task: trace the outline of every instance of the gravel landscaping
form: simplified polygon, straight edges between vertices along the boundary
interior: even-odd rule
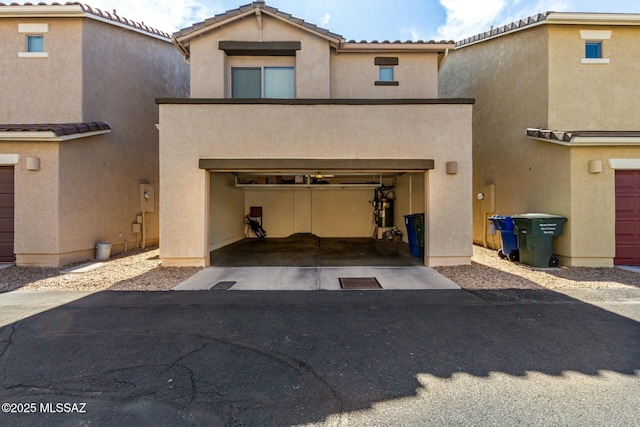
[[[0,292],[16,290],[42,291],[55,290],[94,291],[167,291],[197,272],[200,268],[168,268],[160,266],[159,251],[156,247],[143,250],[137,250],[115,256],[105,262],[100,263],[101,267],[88,272],[62,273],[74,265],[61,268],[8,267],[0,270]],[[463,288],[471,290],[528,289],[538,290],[551,289],[635,289],[640,288],[640,274],[614,268],[575,268],[539,269],[501,259],[497,255],[495,250],[475,246],[471,266],[441,267],[435,268],[438,272],[459,284]],[[86,264],[80,263],[74,266]]]

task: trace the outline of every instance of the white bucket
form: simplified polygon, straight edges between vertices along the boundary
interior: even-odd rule
[[[98,243],[96,246],[96,260],[105,260],[109,259],[111,251],[112,245],[113,244],[107,243]]]

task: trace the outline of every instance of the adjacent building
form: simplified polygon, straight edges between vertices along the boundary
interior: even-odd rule
[[[0,69],[4,70],[0,83],[3,99],[0,108],[0,261],[32,266],[57,266],[93,257],[97,242],[111,242],[114,252],[144,244],[157,244],[159,235],[157,202],[158,182],[158,111],[153,99],[159,96],[188,96],[189,69],[171,42],[169,35],[111,13],[101,11],[80,3],[24,5],[0,3]]]
[[[473,193],[485,199],[473,198],[473,241],[479,244],[498,246],[500,241],[489,234],[487,217],[494,214],[508,215],[531,212],[558,214],[568,218],[563,235],[555,239],[555,250],[563,264],[571,266],[610,267],[616,264],[640,264],[640,106],[637,95],[640,91],[640,15],[629,14],[550,13],[534,16],[458,42],[455,49],[449,51],[441,65],[439,83],[440,97],[472,97],[477,99],[473,114]]]
[[[257,1],[174,33],[174,42],[190,66],[190,97],[158,97],[160,116],[160,255],[164,266],[209,266],[211,251],[245,238],[245,218],[253,207],[262,207],[261,218],[270,238],[311,232],[322,237],[371,237],[374,189],[394,186],[394,224],[404,230],[404,214],[425,213],[425,265],[469,264],[472,253],[472,192],[471,121],[473,99],[438,97],[438,65],[446,51],[454,49],[454,42],[352,41]]]

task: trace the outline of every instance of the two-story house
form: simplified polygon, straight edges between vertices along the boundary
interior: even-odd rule
[[[539,15],[460,41],[441,64],[439,93],[443,96],[467,96],[476,98],[473,123],[473,193],[486,195],[483,201],[475,200],[473,208],[474,242],[484,244],[500,241],[489,235],[487,217],[495,213],[506,215],[538,211],[568,217],[562,236],[555,238],[555,251],[565,265],[575,266],[610,267],[616,264],[640,264],[640,104],[636,95],[640,89],[640,14],[551,13]]]
[[[189,82],[188,68],[171,42],[169,35],[111,13],[101,11],[79,3],[60,5],[0,3],[0,60],[2,101],[0,105],[0,261],[33,266],[57,266],[94,257],[97,242],[112,243],[112,253],[144,245],[157,244],[159,235],[157,202],[158,180],[158,112],[154,99],[158,96],[187,96]]]
[[[425,213],[425,265],[469,264],[472,253],[471,218],[471,117],[473,100],[438,98],[438,65],[445,53],[454,48],[453,42],[351,41],[258,1],[201,22],[174,34],[174,42],[190,65],[191,98],[158,98],[160,117],[160,255],[164,266],[210,265],[210,251],[245,238],[245,217],[254,205],[262,208],[263,225],[271,239],[298,233],[311,233],[324,237],[371,237],[374,189],[393,187],[394,224],[404,230],[404,215]]]

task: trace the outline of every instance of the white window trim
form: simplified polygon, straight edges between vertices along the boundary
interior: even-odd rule
[[[582,40],[593,41],[610,40],[612,35],[612,31],[608,30],[607,31],[589,30],[580,30],[580,36]]]
[[[582,64],[608,64],[610,63],[610,59],[608,58],[582,58],[581,61]]]
[[[45,34],[49,32],[49,28],[47,23],[18,23],[18,32],[22,34]]]
[[[18,52],[18,56],[21,58],[48,58],[49,54],[46,52]]]

